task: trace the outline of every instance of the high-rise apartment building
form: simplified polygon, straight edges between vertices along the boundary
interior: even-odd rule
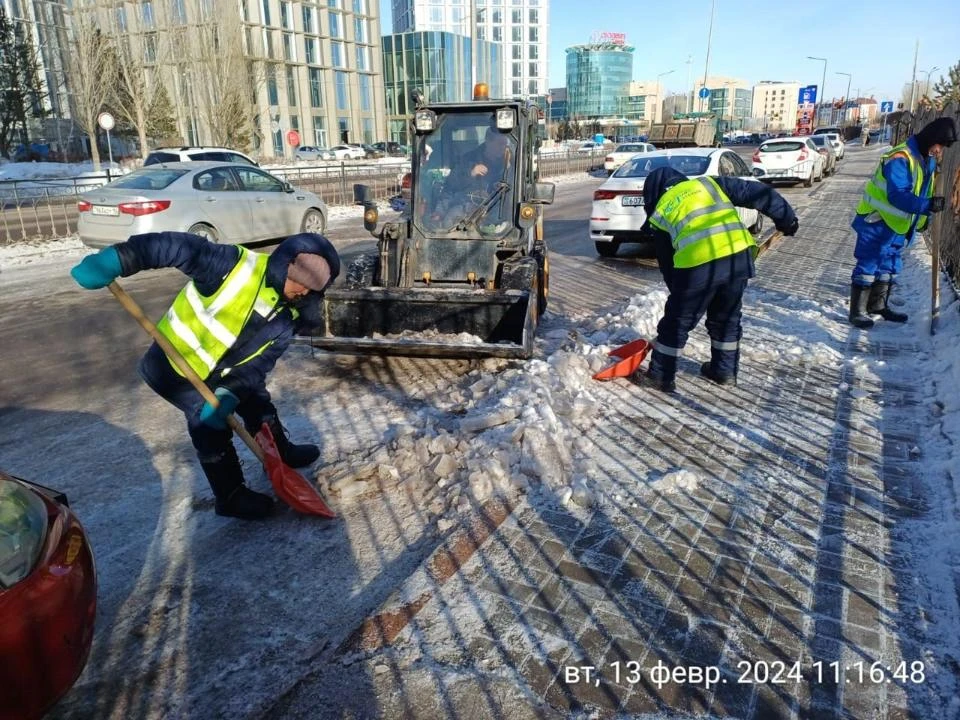
[[[508,97],[527,97],[545,95],[548,89],[547,38],[549,7],[549,0],[393,0],[392,15],[394,33],[414,31],[444,31],[501,44],[503,64],[501,80],[504,95]],[[488,80],[478,75],[477,81]]]
[[[799,91],[801,86],[799,82],[762,81],[753,87],[752,116],[758,129],[765,131],[793,131],[797,123]]]

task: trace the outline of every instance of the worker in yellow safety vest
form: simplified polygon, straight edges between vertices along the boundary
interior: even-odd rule
[[[748,279],[754,276],[755,240],[742,221],[737,208],[753,208],[773,219],[777,229],[787,235],[795,235],[800,224],[791,206],[776,190],[765,184],[734,177],[698,177],[690,179],[667,164],[654,170],[645,178],[643,193],[647,221],[642,232],[653,236],[660,269],[669,292],[649,365],[645,373],[636,371],[633,381],[667,392],[674,391],[677,361],[691,331],[706,313],[706,327],[711,340],[711,360],[701,365],[700,372],[706,378],[721,385],[736,384],[741,334],[742,298]],[[759,230],[762,221],[758,214],[752,228]]]
[[[902,268],[902,251],[913,239],[915,232],[925,230],[930,214],[942,211],[945,197],[934,197],[935,171],[944,149],[957,140],[956,124],[952,118],[939,118],[929,123],[905,141],[884,153],[873,175],[867,182],[852,224],[857,236],[854,253],[857,263],[852,273],[849,320],[856,328],[867,329],[874,325],[873,313],[891,322],[905,323],[909,316],[889,308],[889,298],[895,278]]]

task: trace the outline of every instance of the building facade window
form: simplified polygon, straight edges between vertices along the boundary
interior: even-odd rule
[[[342,38],[341,21],[341,16],[337,13],[330,13],[328,17],[329,19],[329,36],[335,38]]]
[[[350,110],[349,102],[348,79],[348,73],[341,71],[335,71],[335,78],[336,106],[337,110]]]
[[[350,117],[338,117],[338,129],[340,138],[340,142],[349,142],[349,137]]]
[[[369,71],[369,47],[362,47],[358,46],[356,49],[356,69],[359,71]]]
[[[368,43],[367,25],[366,20],[360,17],[354,17],[354,41],[357,43]]]
[[[263,24],[269,26],[271,23],[270,0],[262,0],[262,18]]]
[[[146,29],[154,29],[156,26],[156,22],[153,8],[153,4],[151,0],[147,0],[141,4],[141,22],[145,30]]]
[[[286,0],[282,0],[280,4],[280,15],[282,28],[290,30],[293,30],[291,3]]]
[[[309,6],[305,5],[302,8],[303,31],[306,33],[317,34],[318,30],[316,26],[316,16],[313,8]]]
[[[286,73],[287,97],[289,107],[290,106],[297,106],[297,97],[296,88],[297,84],[296,79],[296,68],[293,66],[286,66]]]
[[[353,0],[353,12],[358,15],[367,15],[366,0]]]
[[[331,51],[332,67],[344,67],[345,65],[344,61],[343,42],[331,42]]]
[[[176,24],[185,24],[187,18],[184,0],[173,0],[172,7],[172,21]]]
[[[304,41],[305,57],[305,62],[308,64],[318,64],[318,39],[313,37],[305,37]]]
[[[284,33],[282,37],[284,59],[288,61],[295,61],[296,57],[295,53],[293,35],[292,33]]]
[[[276,75],[276,67],[270,63],[266,69],[266,80],[268,103],[271,105],[275,105],[279,104],[278,87]]]
[[[362,73],[359,77],[359,86],[361,111],[369,112],[372,108],[371,77]]]
[[[327,135],[325,127],[325,117],[315,115],[312,117],[314,136],[314,143],[319,147],[327,147]]]
[[[322,99],[322,71],[317,68],[309,68],[309,75],[310,94],[311,102],[311,107],[318,108],[323,106]]]

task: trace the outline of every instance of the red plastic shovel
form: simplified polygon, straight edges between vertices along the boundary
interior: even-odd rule
[[[608,357],[618,357],[618,361],[593,375],[595,380],[607,380],[619,377],[628,377],[637,370],[652,347],[646,339],[638,339],[612,350],[608,353]]]
[[[254,440],[236,416],[230,415],[227,419],[228,424],[264,465],[265,470],[277,496],[296,511],[328,518],[336,517],[315,486],[294,469],[283,463],[274,439],[265,422]],[[217,407],[219,402],[215,395],[167,339],[145,315],[137,303],[114,281],[107,286],[123,307],[135,318],[209,404]]]

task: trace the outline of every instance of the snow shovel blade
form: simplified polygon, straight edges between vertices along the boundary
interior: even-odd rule
[[[264,467],[276,495],[290,507],[299,512],[334,519],[336,515],[328,506],[316,487],[295,470],[284,463],[281,458],[273,436],[267,424],[264,423],[255,438],[264,454]]]
[[[597,380],[607,380],[619,377],[630,377],[639,367],[652,347],[646,339],[638,339],[608,352],[608,356],[620,358],[617,362],[595,374],[593,378]]]

